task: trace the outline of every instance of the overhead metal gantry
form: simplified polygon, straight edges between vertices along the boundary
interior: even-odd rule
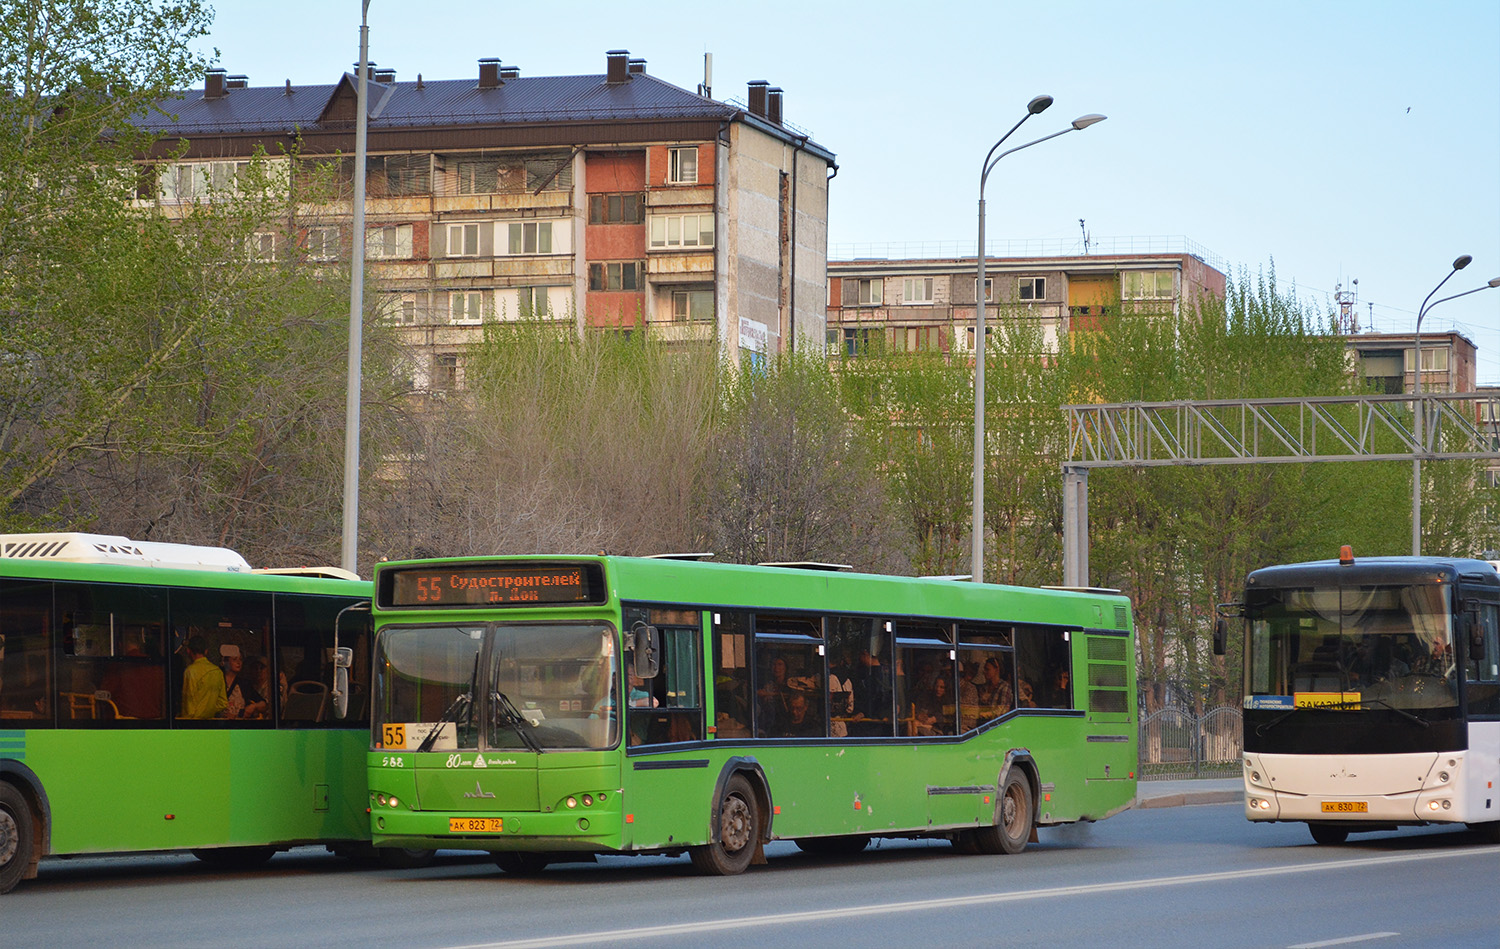
[[[1064,462],[1064,584],[1068,586],[1088,586],[1088,548],[1087,476],[1089,469],[1353,461],[1475,460],[1500,461],[1500,394],[1434,393],[1420,396],[1402,395],[1064,405],[1069,427],[1068,461]],[[1421,444],[1416,437],[1416,411],[1422,411]]]

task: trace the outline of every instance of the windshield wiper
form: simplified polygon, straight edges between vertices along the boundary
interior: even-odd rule
[[[504,693],[494,689],[491,693],[491,700],[500,710],[506,724],[510,725],[517,734],[530,750],[536,753],[541,753],[541,747],[529,732],[532,723],[525,718]]]
[[[455,699],[439,718],[437,722],[415,751],[419,753],[428,752],[440,733],[444,724],[451,721],[456,725],[461,708],[465,713],[472,708],[474,693],[476,689],[479,657],[476,653],[469,691],[459,695]]]
[[[1320,707],[1346,710],[1351,709],[1360,709],[1367,704],[1382,706],[1395,712],[1399,715],[1426,728],[1430,727],[1430,722],[1406,710],[1393,705],[1383,699],[1377,698],[1369,698],[1354,702],[1343,702]]]

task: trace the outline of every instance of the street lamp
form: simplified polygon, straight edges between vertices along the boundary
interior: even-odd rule
[[[367,131],[368,30],[367,18],[370,0],[362,0],[358,73],[351,265],[351,287],[346,395],[346,427],[342,516],[342,541],[341,562],[343,569],[358,573],[358,513],[363,309],[365,190],[365,174]]]
[[[983,582],[984,464],[985,350],[985,274],[986,256],[985,229],[986,217],[984,191],[989,173],[1000,160],[1008,155],[1075,130],[1081,130],[1106,119],[1102,114],[1087,114],[1075,119],[1067,128],[995,155],[995,151],[1029,118],[1047,109],[1053,102],[1052,96],[1040,95],[1029,101],[1026,115],[991,147],[983,164],[979,188],[976,296],[975,355],[975,407],[973,465],[971,544],[971,581]]]
[[[1422,397],[1421,339],[1420,334],[1422,320],[1426,313],[1439,304],[1488,289],[1500,287],[1500,277],[1492,278],[1483,286],[1429,302],[1442,286],[1457,272],[1467,267],[1472,260],[1471,255],[1462,255],[1455,259],[1448,275],[1428,294],[1419,310],[1414,337],[1414,430],[1417,454],[1424,450],[1423,422],[1425,413]],[[1420,457],[1415,457],[1413,463],[1412,542],[1412,556],[1420,556],[1421,512]]]

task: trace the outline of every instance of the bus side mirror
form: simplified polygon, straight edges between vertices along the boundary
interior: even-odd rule
[[[1466,633],[1467,645],[1467,658],[1479,662],[1483,661],[1485,651],[1484,632],[1484,626],[1480,618],[1480,611],[1477,604],[1467,604],[1463,616],[1463,627],[1460,631],[1461,635]]]
[[[349,671],[353,663],[353,650],[349,647],[339,647],[334,650],[333,660],[334,664],[333,711],[335,718],[342,720],[346,717],[349,704]]]
[[[656,627],[638,622],[632,629],[633,674],[643,679],[653,679],[659,672],[660,632]]]
[[[1216,656],[1222,656],[1226,655],[1227,647],[1227,624],[1225,619],[1220,618],[1216,620],[1213,635],[1213,654]]]

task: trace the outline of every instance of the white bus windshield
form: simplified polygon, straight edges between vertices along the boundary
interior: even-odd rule
[[[1328,706],[1343,709],[1395,708],[1408,709],[1453,707],[1456,703],[1455,670],[1451,623],[1451,587],[1431,583],[1419,585],[1261,589],[1247,595],[1246,612],[1249,623],[1246,705],[1255,708]]]

